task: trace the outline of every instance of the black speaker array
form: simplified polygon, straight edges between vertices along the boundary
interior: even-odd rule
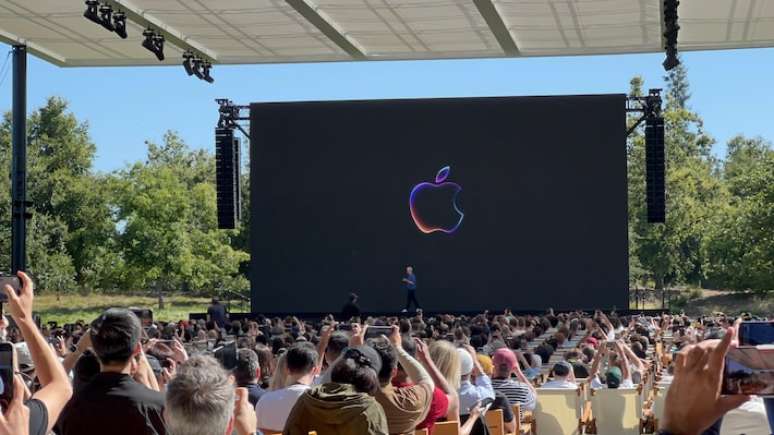
[[[240,146],[239,139],[234,137],[234,130],[230,128],[215,128],[215,140],[217,209],[218,229],[232,229],[236,228],[241,217],[240,167]]]
[[[648,222],[653,223],[664,223],[666,214],[665,181],[665,154],[664,121],[663,117],[648,117],[646,120],[645,132],[646,148],[646,184],[647,218]]]

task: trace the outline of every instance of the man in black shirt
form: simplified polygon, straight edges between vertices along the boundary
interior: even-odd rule
[[[33,282],[24,272],[18,273],[22,286],[18,293],[6,284],[3,289],[8,299],[7,310],[16,323],[29,350],[32,361],[36,369],[36,373],[42,388],[35,393],[31,399],[25,403],[29,411],[29,420],[28,429],[30,435],[45,435],[49,433],[65,405],[72,395],[72,388],[62,366],[46,340],[39,331],[32,317],[33,303]],[[12,413],[15,419],[21,410],[18,401],[16,406],[12,406],[4,413],[7,417]],[[15,386],[17,392],[23,388],[17,379]],[[1,323],[7,327],[4,317]],[[20,433],[18,430],[9,433]]]
[[[245,388],[248,393],[248,399],[254,408],[260,398],[266,391],[258,385],[258,381],[261,377],[261,373],[259,361],[257,354],[251,349],[239,349],[237,352],[237,361],[233,373],[237,386]]]
[[[108,433],[112,435],[166,435],[166,429],[162,416],[164,404],[164,395],[136,381],[130,374],[150,371],[140,343],[141,325],[139,319],[130,311],[125,309],[111,308],[104,312],[98,319],[93,322],[90,330],[93,350],[99,361],[101,372],[88,383],[77,391],[73,398],[66,406],[58,423],[59,435],[94,434]]]
[[[208,308],[207,313],[208,320],[216,323],[219,328],[223,328],[225,325],[227,317],[227,312],[225,306],[221,304],[217,298],[212,298],[211,304]]]
[[[357,293],[350,293],[349,296],[348,301],[342,309],[342,320],[345,322],[350,322],[353,317],[360,317],[360,309],[357,303],[358,297]]]

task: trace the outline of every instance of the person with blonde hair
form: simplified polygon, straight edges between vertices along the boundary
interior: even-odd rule
[[[269,383],[269,391],[276,391],[287,387],[287,374],[286,353],[282,353],[276,360],[276,365],[272,376]]]
[[[458,420],[460,413],[459,398],[456,392],[459,390],[461,381],[461,369],[459,355],[454,345],[447,341],[436,341],[429,346],[429,355],[437,370],[431,371],[431,374],[439,373],[445,379],[446,383],[453,391],[453,395],[449,396],[449,404],[446,416],[447,420]]]

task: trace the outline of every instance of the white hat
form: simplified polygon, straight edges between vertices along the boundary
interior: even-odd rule
[[[461,348],[457,348],[458,353],[460,358],[461,371],[461,375],[467,375],[472,372],[474,363],[470,354],[467,350]]]

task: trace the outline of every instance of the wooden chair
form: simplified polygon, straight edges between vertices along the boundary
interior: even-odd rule
[[[490,435],[504,435],[506,434],[504,426],[504,418],[502,409],[498,409],[494,410],[491,410],[486,413],[485,418],[486,424],[489,430]]]
[[[516,424],[515,431],[515,435],[528,434],[534,434],[534,427],[533,425],[534,421],[534,417],[531,411],[521,411],[520,404],[516,403],[518,404],[514,404],[512,408]]]
[[[594,431],[585,433],[595,433],[601,435],[637,435],[641,434],[643,424],[642,413],[641,388],[620,389],[600,389],[591,391],[591,408],[592,420],[590,426]]]
[[[536,407],[533,413],[532,431],[538,435],[578,435],[583,433],[584,422],[581,415],[582,397],[582,389],[542,389],[538,389]]]
[[[433,433],[435,435],[459,435],[460,431],[460,421],[448,421],[446,422],[436,422],[434,426]]]
[[[415,435],[429,435],[428,429],[424,428],[425,429],[419,429],[415,430]]]

